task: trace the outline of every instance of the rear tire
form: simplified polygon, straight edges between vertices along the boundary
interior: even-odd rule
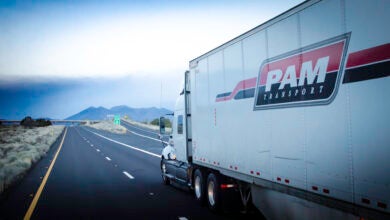
[[[204,205],[205,201],[205,191],[206,193],[205,185],[205,181],[203,177],[203,173],[201,170],[197,169],[196,169],[194,173],[194,192],[196,200],[202,205]]]
[[[164,158],[163,160],[162,158],[160,167],[161,169],[161,173],[164,186],[165,185],[169,185],[170,183],[170,179],[165,175],[167,171],[166,170],[166,166],[164,162]]]
[[[207,182],[207,202],[208,206],[212,211],[216,212],[220,211],[221,205],[221,193],[219,176],[217,174],[211,173],[208,175]]]

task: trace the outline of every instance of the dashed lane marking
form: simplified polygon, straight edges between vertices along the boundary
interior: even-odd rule
[[[160,158],[161,156],[161,155],[150,152],[136,147],[130,146],[132,145],[125,144],[115,140],[109,138],[94,132],[90,131],[88,131],[98,136],[110,141],[118,144],[132,149],[149,155],[152,156]]]
[[[108,157],[104,157],[109,161],[110,161],[112,160]]]
[[[135,178],[132,176],[132,175],[125,171],[123,171],[123,174],[127,176],[128,178],[133,179]]]
[[[100,150],[98,149],[95,150],[98,152],[100,152]]]

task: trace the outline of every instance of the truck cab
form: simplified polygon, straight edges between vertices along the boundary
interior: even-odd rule
[[[173,181],[183,185],[188,185],[189,180],[187,176],[187,170],[189,166],[189,160],[187,148],[187,136],[185,100],[186,92],[185,93],[184,82],[182,84],[179,96],[176,101],[174,110],[172,126],[172,130],[169,141],[165,147],[162,152],[161,161],[161,168],[163,181],[166,185]],[[160,134],[162,135],[167,134],[164,128],[164,122],[163,124],[164,117],[160,117]]]

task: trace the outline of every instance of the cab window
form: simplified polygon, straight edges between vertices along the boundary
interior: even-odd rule
[[[183,115],[179,115],[178,117],[177,124],[177,133],[179,134],[183,134]]]

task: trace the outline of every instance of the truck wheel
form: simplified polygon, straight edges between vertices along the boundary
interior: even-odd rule
[[[213,173],[211,173],[208,175],[207,182],[207,199],[208,207],[213,211],[219,211],[221,206],[221,201],[220,196],[221,198],[221,193],[219,185],[219,179],[217,175]]]
[[[194,192],[196,200],[202,205],[204,204],[205,200],[205,182],[203,177],[203,173],[198,169],[196,169],[194,173]]]
[[[170,181],[168,177],[167,178],[165,174],[167,173],[166,166],[164,162],[164,159],[162,159],[161,162],[161,171],[163,183],[166,185],[169,185],[170,183]]]

